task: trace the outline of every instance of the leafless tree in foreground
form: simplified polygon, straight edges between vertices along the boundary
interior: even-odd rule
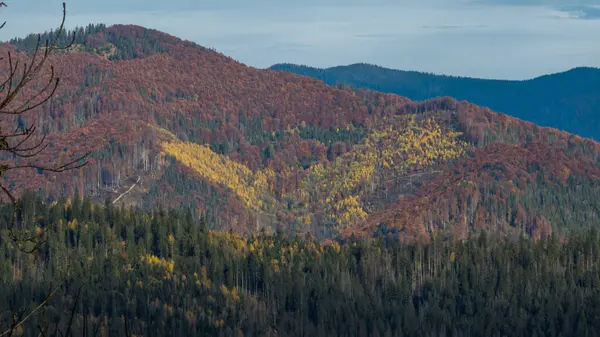
[[[28,62],[20,62],[14,58],[9,50],[7,57],[0,57],[0,62],[4,62],[8,68],[8,76],[0,82],[0,116],[11,117],[25,114],[47,102],[54,94],[59,84],[59,77],[55,75],[54,67],[50,64],[50,73],[47,79],[40,79],[48,58],[54,51],[67,49],[73,44],[76,34],[67,46],[58,46],[59,37],[64,33],[64,26],[66,15],[66,6],[63,2],[63,12],[61,24],[51,41],[46,40],[44,45],[40,44],[41,37],[38,33],[36,46]],[[48,145],[45,141],[45,136],[35,138],[36,126],[32,124],[21,129],[17,127],[12,133],[0,128],[0,157],[10,156],[12,163],[0,162],[0,179],[9,171],[27,169],[36,169],[40,171],[63,172],[79,168],[87,164],[85,160],[89,153],[65,163],[58,163],[45,166],[35,162],[36,157],[46,149]],[[0,180],[0,188],[8,198],[13,206],[12,218],[9,225],[10,229],[10,237],[20,249],[26,252],[33,252],[42,244],[45,231],[35,233],[23,228],[16,229],[16,225],[19,205],[17,199],[5,185],[4,180]],[[29,94],[24,93],[29,86],[42,87]],[[0,2],[0,7],[6,6],[5,2]],[[0,29],[5,26],[6,21],[0,25]]]
[[[62,21],[52,40],[40,45],[41,36],[38,35],[36,46],[28,61],[18,61],[9,51],[6,57],[0,56],[0,62],[4,62],[7,67],[7,75],[5,79],[0,79],[0,118],[6,119],[25,114],[47,102],[54,95],[59,84],[59,79],[51,65],[48,78],[44,79],[44,67],[50,55],[55,51],[68,48],[74,43],[75,35],[67,46],[58,46],[59,37],[64,33],[64,26],[66,15],[66,6],[63,2]],[[35,137],[36,125],[30,125],[23,128],[17,127],[12,133],[0,128],[0,158],[5,159],[0,162],[0,188],[10,201],[13,208],[12,216],[8,224],[10,238],[22,252],[29,254],[34,252],[44,242],[45,230],[36,233],[24,228],[17,228],[18,203],[17,199],[5,184],[4,178],[7,172],[15,170],[34,169],[40,171],[63,172],[79,168],[87,164],[85,160],[89,153],[64,163],[58,163],[45,166],[36,161],[36,157],[46,149],[48,145],[45,141],[45,136]],[[23,325],[29,318],[42,312],[62,285],[59,281],[59,285],[49,289],[49,295],[36,307],[31,310],[22,310],[11,314],[9,328],[4,331],[0,331],[0,337],[17,335],[22,333]],[[58,322],[53,335],[69,335],[79,294],[78,294],[66,328],[66,333],[58,330]],[[40,336],[51,336],[47,323],[44,327],[38,326]],[[0,30],[4,27],[6,22],[0,23]],[[5,2],[0,2],[0,7],[6,7]],[[29,87],[35,88],[31,92],[27,93]]]

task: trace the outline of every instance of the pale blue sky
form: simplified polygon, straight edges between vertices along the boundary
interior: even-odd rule
[[[220,51],[246,64],[262,68],[281,61],[323,67],[360,62],[372,63],[392,68],[488,78],[523,79],[546,73],[561,71],[577,66],[600,66],[600,0],[367,0],[173,0],[167,1],[145,0],[67,0],[69,27],[91,23],[129,23],[157,29]],[[60,20],[61,0],[5,0],[9,6],[0,10],[0,17],[8,21],[6,27],[0,31],[0,40],[53,28]]]

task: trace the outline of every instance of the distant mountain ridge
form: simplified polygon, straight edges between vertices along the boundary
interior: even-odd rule
[[[413,100],[425,100],[437,97],[449,96],[459,100],[465,100],[517,118],[533,122],[541,126],[553,127],[600,141],[600,69],[589,67],[579,67],[563,72],[541,76],[526,80],[495,80],[432,74],[421,72],[396,70],[363,63],[327,68],[323,69],[283,63],[272,66],[268,69],[290,72],[319,79],[330,85],[345,83],[356,87],[397,94]]]

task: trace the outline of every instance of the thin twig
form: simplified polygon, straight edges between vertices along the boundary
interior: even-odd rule
[[[61,285],[59,285],[51,292],[49,296],[47,296],[45,300],[41,303],[27,315],[25,317],[21,318],[8,330],[2,333],[0,333],[0,337],[5,336],[9,336],[13,333],[14,329],[18,328],[20,326],[32,316],[42,309],[43,307],[47,305],[52,298],[55,293],[60,289]]]

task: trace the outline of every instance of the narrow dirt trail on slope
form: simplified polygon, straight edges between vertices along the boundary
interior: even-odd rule
[[[112,203],[114,204],[122,197],[131,191],[137,184],[141,180],[141,176],[138,176],[138,178],[135,183],[133,183],[131,187],[126,191],[119,195]]]

